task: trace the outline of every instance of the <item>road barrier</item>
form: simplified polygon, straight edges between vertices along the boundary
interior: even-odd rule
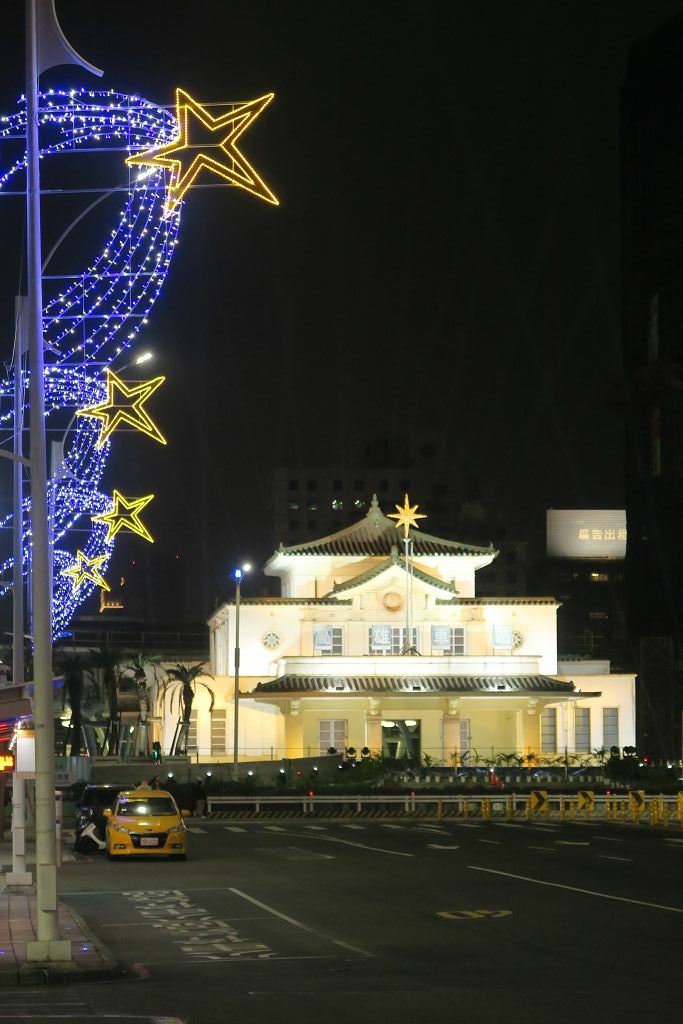
[[[565,795],[539,789],[523,795],[505,794],[493,796],[465,795],[425,795],[413,793],[402,795],[314,795],[282,796],[268,795],[228,796],[208,795],[206,812],[215,817],[302,816],[337,817],[419,817],[440,820],[460,819],[549,820],[602,820],[620,823],[639,823],[662,827],[676,826],[683,827],[683,793],[672,795],[649,795],[641,791],[603,795],[587,790]]]

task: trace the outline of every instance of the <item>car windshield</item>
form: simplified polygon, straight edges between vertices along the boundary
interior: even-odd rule
[[[146,799],[136,798],[120,798],[118,803],[117,814],[121,816],[166,816],[177,815],[178,812],[172,799],[168,797],[151,797]]]

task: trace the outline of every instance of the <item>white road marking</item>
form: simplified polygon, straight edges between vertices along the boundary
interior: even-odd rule
[[[315,935],[322,935],[322,933],[287,915],[281,912],[237,889],[231,887],[229,891],[259,907],[259,908],[288,923],[303,930]],[[374,955],[357,947],[351,945],[340,940],[329,939],[335,944],[369,958],[374,958]]]
[[[326,827],[312,824],[305,824],[301,827],[311,830],[320,831],[326,831]]]
[[[494,821],[493,823],[496,827],[505,828],[521,829],[524,827],[522,824],[511,822],[502,822]]]
[[[388,823],[382,823],[381,826],[382,828],[392,830],[405,830],[405,826]]]
[[[611,837],[599,835],[594,835],[592,838],[598,841],[610,842],[619,843],[623,842],[623,839],[619,837]]]
[[[610,894],[542,880],[493,869],[485,868],[473,865],[467,865],[469,869],[502,876],[532,883],[538,885],[566,890],[600,898],[663,910],[675,913],[683,913],[683,907],[668,906],[630,898],[617,896]]]
[[[426,845],[428,849],[448,850],[457,850],[461,848],[457,845],[446,845],[430,843]]]
[[[466,828],[477,829],[483,828],[481,824],[468,822],[453,822],[460,827]]]
[[[529,844],[528,849],[530,849],[545,852],[557,852],[553,849],[555,848],[530,845]]]
[[[344,823],[341,827],[351,830],[366,830],[367,826],[349,823]]]
[[[187,831],[197,834],[207,834],[207,830],[203,828],[194,826],[187,826]]]
[[[569,846],[588,846],[591,844],[587,841],[583,841],[563,840],[558,839],[553,841],[558,845]]]
[[[223,829],[230,832],[236,832],[243,833],[247,830],[241,827],[235,826],[223,826]]]
[[[366,850],[373,852],[384,853],[395,856],[409,857],[412,858],[414,854],[401,851],[389,850],[346,840],[336,837],[319,835],[314,837],[306,834],[288,833],[290,835],[302,839],[306,838],[310,839],[314,838],[320,841],[327,842],[336,843]]]
[[[628,857],[623,857],[612,855],[607,855],[597,854],[598,859],[606,859],[614,861],[628,862],[631,863],[633,859]]]
[[[477,841],[483,844],[496,845],[502,845],[500,841],[484,839],[478,839]]]
[[[683,839],[675,837],[669,836],[664,837],[664,841],[673,845],[679,845],[683,846]]]
[[[275,826],[268,825],[263,827],[265,831],[278,832],[284,832],[286,831],[283,827]]]

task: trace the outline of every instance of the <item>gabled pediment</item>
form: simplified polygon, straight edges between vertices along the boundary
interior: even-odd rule
[[[417,583],[421,589],[432,590],[436,596],[441,597],[458,595],[454,585],[431,575],[412,563],[408,566],[405,559],[394,549],[390,557],[375,565],[366,571],[344,582],[334,584],[330,595],[350,597],[357,593],[382,590],[394,585],[401,591],[405,591],[409,572],[413,583]]]

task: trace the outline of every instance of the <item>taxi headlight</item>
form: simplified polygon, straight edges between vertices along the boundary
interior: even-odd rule
[[[114,823],[112,827],[115,832],[130,834],[130,829],[122,825]]]
[[[170,827],[168,831],[169,834],[174,834],[181,833],[187,831],[185,826],[183,823]]]

